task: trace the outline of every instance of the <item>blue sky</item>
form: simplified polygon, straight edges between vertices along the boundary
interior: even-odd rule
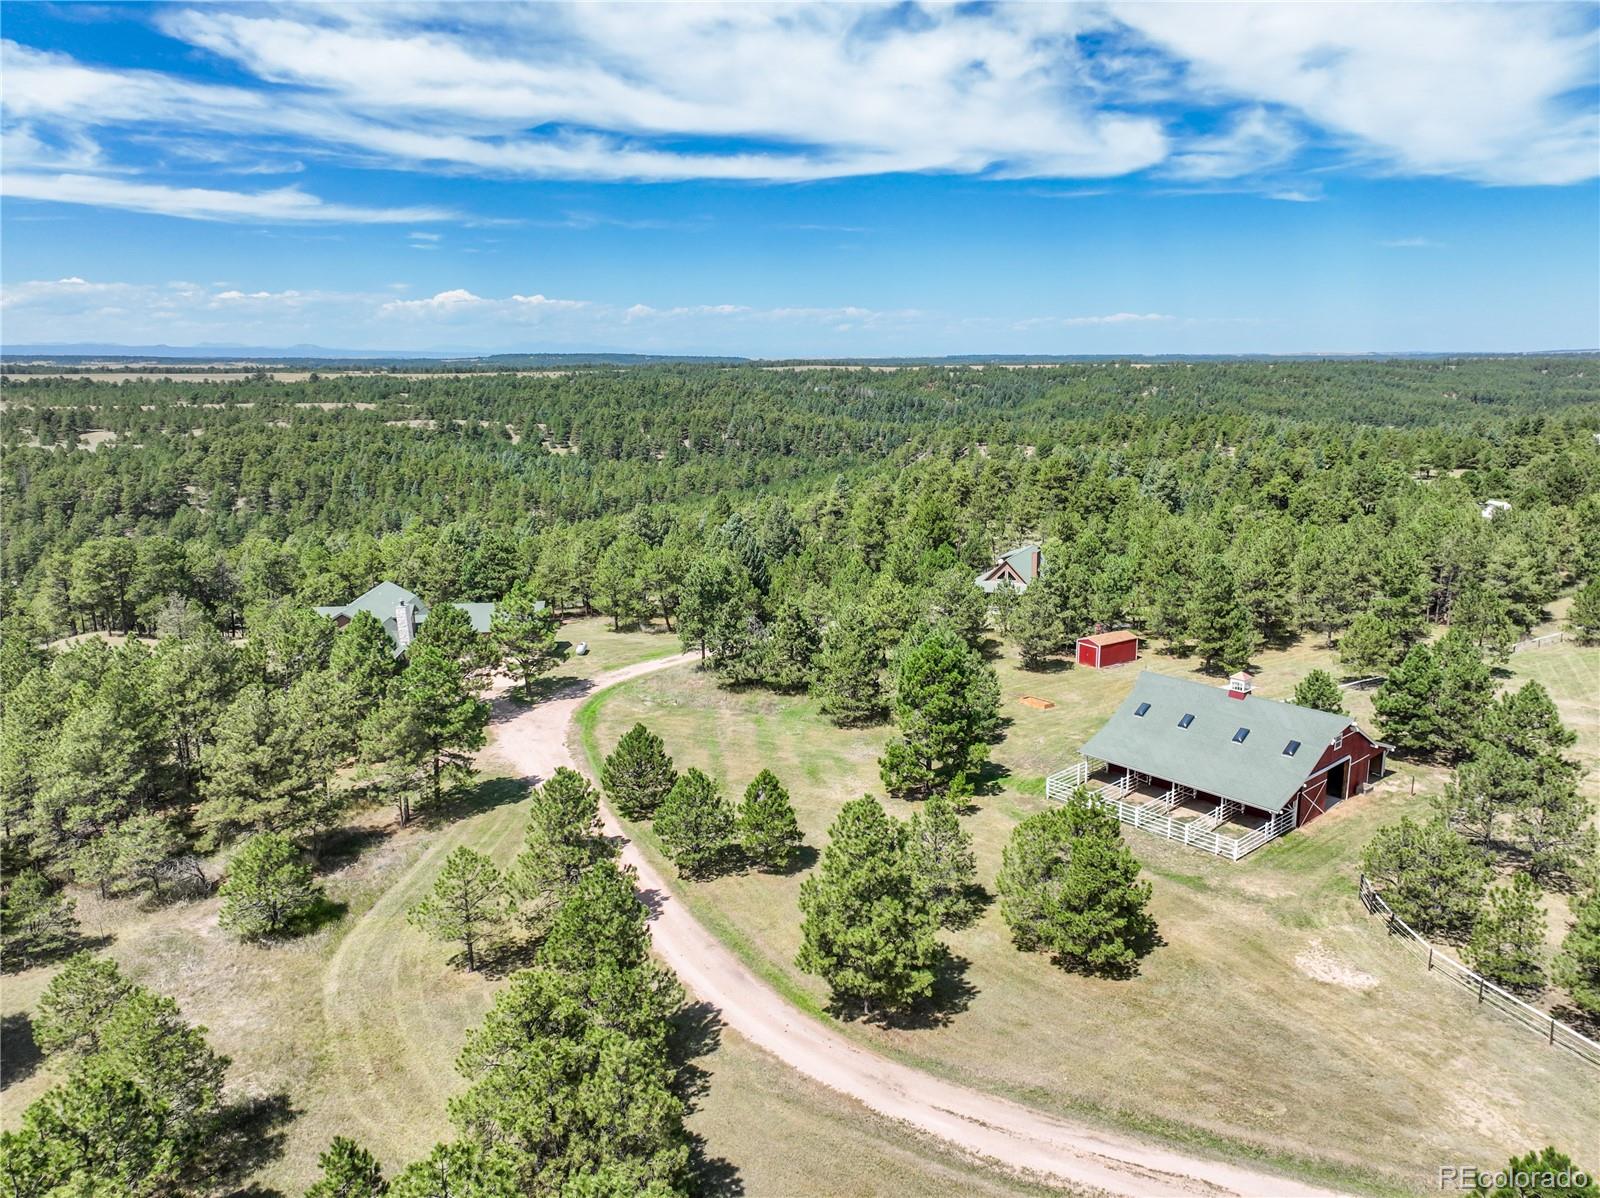
[[[291,345],[394,350],[715,352],[775,356],[1536,350],[1600,345],[1600,44],[1594,5],[1240,5],[1110,3],[1010,6],[125,5],[7,3],[4,34],[1,282],[4,342]]]

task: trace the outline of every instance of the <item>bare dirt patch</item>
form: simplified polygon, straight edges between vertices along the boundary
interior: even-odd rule
[[[1319,938],[1313,938],[1306,949],[1295,956],[1295,964],[1306,976],[1316,981],[1360,991],[1368,990],[1378,985],[1379,979],[1373,975],[1349,965],[1341,960],[1324,946]]]

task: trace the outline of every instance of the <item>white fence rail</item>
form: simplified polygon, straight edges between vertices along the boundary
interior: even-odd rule
[[[1549,644],[1558,643],[1566,639],[1567,635],[1564,631],[1558,631],[1535,637],[1527,638],[1520,640],[1512,646],[1512,652],[1517,652],[1542,647]]]
[[[1270,819],[1263,826],[1236,837],[1219,834],[1214,829],[1237,805],[1225,799],[1216,811],[1203,818],[1176,819],[1169,813],[1175,805],[1195,795],[1188,787],[1174,786],[1159,798],[1140,803],[1127,800],[1127,796],[1137,783],[1137,776],[1125,773],[1119,779],[1091,791],[1094,800],[1112,810],[1121,822],[1193,848],[1236,861],[1294,827],[1295,809],[1291,806]],[[1091,766],[1086,761],[1047,777],[1046,798],[1062,802],[1076,790],[1087,785]]]
[[[1367,910],[1384,918],[1390,931],[1407,948],[1426,960],[1428,971],[1437,973],[1475,995],[1479,1004],[1493,1008],[1543,1039],[1551,1046],[1567,1049],[1592,1066],[1600,1068],[1600,1044],[1549,1014],[1526,1003],[1438,950],[1396,915],[1363,874],[1359,881],[1359,895]]]

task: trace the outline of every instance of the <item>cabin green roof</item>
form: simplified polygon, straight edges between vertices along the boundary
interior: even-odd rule
[[[1002,581],[994,576],[1003,566],[1009,566],[1019,576],[1022,587],[1026,587],[1036,576],[1035,563],[1039,560],[1040,545],[1029,543],[1020,546],[1001,556],[995,564],[984,571],[976,580],[979,587],[992,593]]]
[[[315,612],[328,618],[351,617],[364,610],[378,620],[394,644],[397,656],[401,650],[396,624],[396,612],[401,604],[408,604],[415,609],[415,624],[419,626],[427,619],[429,605],[408,589],[386,581],[378,584],[347,604],[317,606]],[[453,604],[467,615],[474,631],[481,634],[489,631],[496,605],[491,602],[458,602]]]
[[[1218,687],[1146,671],[1139,675],[1130,694],[1106,723],[1083,747],[1083,755],[1217,796],[1233,799],[1254,809],[1276,814],[1289,804],[1329,745],[1354,724],[1350,717],[1257,697],[1234,699]],[[1300,742],[1293,756],[1284,753],[1290,741]],[[1242,743],[1233,739],[1241,727],[1249,730]],[[1178,725],[1185,714],[1194,716],[1186,729]],[[1143,716],[1135,714],[1142,703],[1149,705]]]

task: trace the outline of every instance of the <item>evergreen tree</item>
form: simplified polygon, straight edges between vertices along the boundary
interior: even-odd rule
[[[888,746],[880,763],[886,787],[894,797],[923,797],[937,793],[967,794],[988,755],[988,740],[997,727],[999,715],[999,686],[994,671],[951,630],[936,626],[914,644],[902,648],[896,669],[895,714],[902,736]]]
[[[382,699],[389,683],[398,669],[393,643],[378,619],[368,611],[357,611],[343,628],[336,631],[330,656],[330,669],[348,689],[356,710],[367,711]]]
[[[816,665],[816,678],[812,690],[822,712],[842,728],[880,723],[888,714],[888,697],[883,678],[886,661],[874,627],[863,607],[852,604],[843,608],[825,631]]]
[[[1542,1150],[1511,1158],[1503,1170],[1491,1172],[1490,1176],[1503,1175],[1503,1180],[1492,1189],[1482,1180],[1474,1189],[1472,1198],[1600,1198],[1600,1180],[1576,1166],[1570,1156],[1548,1145]]]
[[[1568,626],[1582,644],[1593,644],[1600,641],[1600,583],[1591,580],[1576,593],[1568,613]]]
[[[74,913],[75,904],[36,869],[23,870],[7,880],[0,902],[0,952],[6,961],[14,961],[23,965],[48,958],[62,951],[76,939],[79,925]]]
[[[413,906],[408,913],[409,922],[439,939],[461,945],[461,954],[469,971],[476,970],[485,950],[492,947],[503,931],[507,916],[507,893],[504,881],[490,858],[463,845],[454,849],[446,860],[430,894]]]
[[[321,889],[314,883],[311,871],[293,842],[280,835],[264,831],[249,838],[229,861],[227,875],[218,891],[222,899],[218,925],[247,939],[277,936],[287,932],[310,915],[323,900]]]
[[[74,1059],[84,1059],[98,1051],[102,1032],[113,1012],[124,1003],[137,988],[121,972],[115,961],[83,951],[71,957],[49,982],[37,1002],[33,1028],[34,1041],[45,1055],[64,1052]]]
[[[664,850],[683,876],[704,876],[714,872],[724,862],[736,842],[736,823],[734,811],[714,781],[697,769],[691,767],[679,778],[656,812],[653,828]]]
[[[1467,756],[1477,735],[1479,724],[1492,701],[1495,687],[1492,675],[1478,648],[1462,630],[1453,627],[1434,647],[1434,657],[1439,670],[1439,689],[1435,699],[1438,728],[1432,749],[1449,761],[1458,761]]]
[[[787,792],[772,771],[763,769],[747,787],[737,813],[737,838],[740,849],[748,859],[764,869],[781,871],[787,867],[803,841],[795,812]]]
[[[534,599],[530,588],[518,587],[498,604],[491,622],[490,634],[500,658],[510,672],[520,680],[522,694],[532,697],[535,680],[565,661],[570,650],[558,640],[559,622],[553,610]]]
[[[1020,595],[1010,619],[1010,633],[1016,644],[1019,661],[1023,668],[1033,670],[1041,669],[1049,659],[1063,650],[1069,642],[1069,632],[1057,593],[1039,578]]]
[[[1590,892],[1575,902],[1572,909],[1574,923],[1564,938],[1553,966],[1553,976],[1556,983],[1564,989],[1578,1008],[1592,1017],[1600,1017],[1600,889]]]
[[[215,741],[204,753],[205,777],[202,787],[203,800],[194,820],[204,833],[205,845],[225,846],[244,834],[255,832],[283,832],[293,829],[301,808],[318,784],[286,713],[284,693],[258,684],[244,687],[218,723]]]
[[[1517,873],[1509,886],[1490,888],[1484,908],[1476,920],[1465,954],[1472,967],[1492,981],[1511,989],[1529,991],[1540,989],[1544,983],[1544,954],[1545,918],[1540,904],[1537,886],[1528,874]]]
[[[523,849],[506,876],[507,889],[516,902],[519,920],[536,937],[547,931],[557,909],[578,884],[588,867],[614,854],[611,844],[602,837],[599,816],[599,796],[580,773],[562,766],[544,784],[533,791]]]
[[[1440,817],[1421,824],[1403,816],[1397,823],[1380,828],[1363,851],[1361,868],[1394,912],[1420,934],[1443,934],[1460,940],[1469,934],[1481,908],[1489,870],[1482,856]]]
[[[410,822],[412,793],[419,783],[435,804],[446,788],[470,776],[473,753],[484,746],[489,707],[470,691],[459,664],[436,647],[413,643],[406,669],[392,682],[384,702],[369,718],[362,730],[363,756],[386,767],[402,825]]]
[[[1048,951],[1059,965],[1078,972],[1118,974],[1131,969],[1154,935],[1154,923],[1146,910],[1151,894],[1150,884],[1139,880],[1139,864],[1123,842],[1116,817],[1095,803],[1082,789],[1059,806],[1030,817],[1017,826],[1005,848],[998,883],[1002,913],[1018,947],[1025,951]]]
[[[421,651],[436,652],[453,665],[469,687],[476,687],[496,663],[495,645],[493,639],[475,631],[468,614],[454,603],[445,602],[433,605],[417,627],[415,636],[406,651],[407,663],[414,663]]]
[[[1457,597],[1450,610],[1450,627],[1458,629],[1484,654],[1492,660],[1502,663],[1507,661],[1517,637],[1517,629],[1506,605],[1499,597],[1477,583],[1470,583]]]
[[[1361,674],[1380,673],[1392,667],[1398,658],[1400,647],[1400,638],[1394,628],[1377,615],[1370,613],[1362,613],[1355,616],[1339,640],[1339,660],[1353,672]]]
[[[690,567],[683,580],[678,611],[680,636],[685,649],[698,647],[704,661],[715,631],[730,621],[741,617],[752,608],[754,597],[748,574],[738,568],[730,555],[719,553],[700,557]]]
[[[337,1135],[317,1160],[322,1173],[306,1192],[305,1198],[383,1198],[389,1191],[377,1159],[354,1141]]]
[[[602,765],[601,778],[606,794],[614,809],[624,818],[637,820],[651,817],[677,781],[672,759],[666,754],[663,741],[641,723],[637,723],[622,738]]]
[[[1418,642],[1373,695],[1373,705],[1379,729],[1384,738],[1398,748],[1425,753],[1432,753],[1441,742],[1442,728],[1437,704],[1442,685],[1442,675],[1431,648],[1424,642]]]
[[[944,928],[958,928],[970,923],[977,911],[972,892],[977,885],[976,866],[972,835],[962,828],[954,807],[947,799],[937,797],[929,800],[922,811],[913,815],[907,825],[905,843],[908,864],[919,895]]]
[[[613,862],[601,862],[586,872],[558,912],[553,925],[539,951],[539,962],[570,977],[581,977],[598,970],[630,970],[645,964],[649,960],[650,940],[645,908],[635,890],[637,878],[632,867],[619,867]]]
[[[768,628],[764,657],[764,679],[767,685],[778,691],[797,691],[806,689],[814,676],[816,659],[820,651],[820,635],[812,620],[797,603],[790,602],[781,606]]]
[[[1187,602],[1184,622],[1185,640],[1191,643],[1207,669],[1236,670],[1246,667],[1256,647],[1255,632],[1248,612],[1239,599],[1236,582],[1226,561],[1219,556],[1203,564]]]
[[[1334,677],[1323,669],[1313,669],[1297,684],[1292,701],[1296,705],[1334,714],[1348,715],[1343,706],[1343,695]]]
[[[427,1157],[410,1165],[397,1176],[387,1191],[387,1198],[523,1198],[526,1192],[518,1183],[509,1152],[503,1149],[487,1149],[472,1140],[437,1144]]]
[[[865,1013],[904,1010],[930,996],[943,950],[936,937],[938,919],[918,892],[904,850],[904,828],[889,818],[877,801],[869,796],[844,804],[832,825],[818,871],[801,883],[802,943],[797,966],[828,981],[838,1003],[856,1005]]]

